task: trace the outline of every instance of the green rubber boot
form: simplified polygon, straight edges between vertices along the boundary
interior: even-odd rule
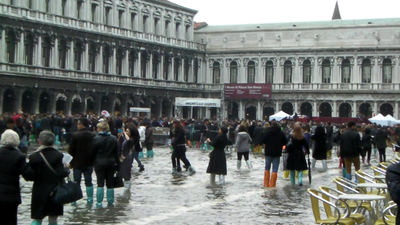
[[[88,205],[92,205],[93,203],[93,186],[91,187],[86,187],[87,199],[87,203]]]
[[[292,185],[295,185],[295,170],[290,170],[290,180]]]
[[[107,189],[107,198],[108,206],[113,206],[114,204],[114,189],[110,188],[112,189]]]
[[[99,208],[103,207],[102,206],[102,202],[104,197],[104,187],[97,187],[97,191],[96,195],[97,199],[97,204],[95,205]]]
[[[33,220],[30,225],[41,225],[42,224],[41,221],[35,220]]]

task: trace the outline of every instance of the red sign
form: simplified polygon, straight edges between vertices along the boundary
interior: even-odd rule
[[[272,84],[264,84],[266,83],[259,84],[256,83],[252,84],[225,84],[224,87],[224,98],[227,99],[258,99],[271,98],[272,90]]]

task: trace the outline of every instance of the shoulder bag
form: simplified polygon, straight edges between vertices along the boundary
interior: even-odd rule
[[[55,187],[50,195],[51,200],[56,204],[61,205],[77,201],[83,197],[82,191],[78,184],[70,180],[69,176],[68,178],[68,182],[66,183],[58,183],[58,186]],[[39,153],[51,171],[57,175],[57,173],[49,163],[41,151]]]

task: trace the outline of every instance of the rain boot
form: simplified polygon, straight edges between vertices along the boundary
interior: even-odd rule
[[[295,185],[295,170],[290,170],[290,180],[292,185]]]
[[[33,220],[30,225],[41,225],[42,223],[42,222],[37,220]]]
[[[346,178],[351,181],[352,175],[347,173],[346,174]]]
[[[322,160],[323,169],[326,171],[328,170],[327,164],[326,160]]]
[[[153,150],[148,150],[147,153],[147,158],[153,158]]]
[[[107,198],[108,206],[113,206],[114,204],[114,190],[113,188],[109,188],[108,190],[107,188]]]
[[[225,184],[225,175],[219,175],[219,185],[221,185]]]
[[[196,173],[195,169],[191,166],[188,167],[189,175],[194,175]]]
[[[145,170],[144,165],[140,165],[139,168],[140,166],[139,172],[143,172]]]
[[[248,161],[246,161],[247,166],[250,171],[252,169],[252,165],[249,159]]]
[[[355,179],[355,183],[358,183],[358,176],[356,175],[354,175]]]
[[[212,173],[210,175],[210,184],[211,186],[215,186],[216,185],[215,181],[215,177],[216,175]]]
[[[303,186],[302,179],[303,181],[303,171],[298,171],[298,182],[299,186]]]
[[[265,170],[264,173],[264,187],[269,187],[270,177],[270,171]]]
[[[289,177],[290,172],[287,170],[285,170],[283,174],[283,178],[286,179]]]
[[[89,187],[86,187],[87,200],[87,204],[90,205],[94,204],[93,203],[93,186]]]
[[[239,160],[237,160],[237,170],[240,170],[241,166],[241,161]]]
[[[177,175],[178,174],[177,169],[178,168],[173,168],[171,174],[173,175]]]
[[[124,183],[124,191],[129,191],[131,186],[131,181],[129,180],[125,180]]]
[[[342,170],[342,174],[343,178],[347,178],[347,173],[346,168],[343,167]]]
[[[143,157],[143,152],[139,152],[139,158],[143,158],[144,156]]]
[[[96,206],[99,208],[103,207],[102,206],[102,202],[104,197],[104,187],[97,187],[97,192],[96,194],[97,202]]]
[[[339,160],[339,167],[337,168],[342,169],[342,167],[343,161],[341,157]]]
[[[316,161],[317,160],[313,158],[312,161],[312,169],[316,168],[315,167]]]
[[[271,178],[270,180],[269,187],[276,187],[277,178],[278,178],[277,172],[272,172]]]

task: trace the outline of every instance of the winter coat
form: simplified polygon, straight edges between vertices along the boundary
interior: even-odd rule
[[[184,129],[177,129],[179,130],[175,130],[175,133],[173,138],[171,142],[171,145],[175,148],[176,146],[180,146],[185,144],[186,143],[185,138],[185,133]]]
[[[396,164],[392,164],[387,168],[386,175],[386,181],[391,198],[398,206],[400,203],[400,164],[398,163],[394,163]],[[400,224],[400,216],[396,216],[396,224]],[[397,207],[397,215],[400,215],[400,207]]]
[[[254,130],[253,135],[253,143],[255,146],[260,145],[262,145],[263,141],[264,132],[264,128],[262,127],[257,126]]]
[[[63,205],[59,205],[52,202],[50,198],[50,195],[54,189],[60,182],[64,182],[64,178],[69,175],[69,171],[62,163],[63,154],[58,151],[52,147],[41,147],[29,157],[29,164],[31,168],[35,171],[34,183],[33,184],[31,202],[31,218],[34,219],[40,220],[47,216],[58,216],[63,215]],[[56,172],[56,174],[50,169],[41,156],[39,152],[41,152]]]
[[[287,145],[287,139],[285,133],[281,131],[279,127],[271,127],[266,130],[263,140],[264,145],[265,143],[265,156],[274,157],[280,157],[282,156],[282,152],[283,146]]]
[[[357,131],[350,129],[349,129],[341,134],[339,143],[340,147],[340,154],[342,158],[345,158],[358,157],[361,151],[361,143],[360,136]]]
[[[237,135],[235,147],[237,152],[249,152],[251,147],[251,144],[252,140],[250,136],[247,132],[239,132]]]
[[[49,131],[53,130],[51,128],[50,119],[48,117],[44,117],[41,121],[41,128],[44,130],[51,130]]]
[[[123,135],[118,139],[119,153],[120,157],[124,157],[123,161],[121,163],[119,171],[119,175],[124,179],[126,180],[130,180],[131,178],[131,171],[132,163],[129,155],[130,153],[134,148],[138,141],[138,139],[136,139],[136,143],[134,143],[135,139],[133,138],[128,139],[130,140],[126,140],[125,135]]]
[[[92,151],[95,157],[94,164],[95,167],[108,167],[113,165],[117,166],[116,170],[118,171],[119,170],[120,162],[118,153],[119,153],[118,147],[117,140],[115,136],[110,135],[110,133],[104,133],[100,132],[96,137],[94,137],[92,144]]]
[[[361,156],[364,157],[365,157],[367,152],[371,150],[371,146],[372,142],[371,144],[372,136],[370,134],[366,134],[364,133],[362,137],[362,149]]]
[[[389,140],[389,138],[385,131],[381,129],[379,130],[378,130],[374,138],[376,145],[377,148],[380,149],[385,149],[387,146],[387,140]]]
[[[22,154],[19,149],[11,147],[2,147],[0,151],[0,204],[4,203],[16,205],[21,203],[20,186],[20,175],[22,175],[25,180],[33,180],[35,173],[31,168],[26,161],[25,155]]]
[[[154,143],[153,128],[149,127],[147,127],[147,129],[145,131],[145,143],[148,144],[152,144]]]
[[[307,164],[305,157],[304,151],[308,154],[309,154],[309,147],[306,140],[304,138],[302,139],[297,139],[291,138],[292,142],[291,146],[287,146],[286,150],[288,151],[287,165],[286,169],[289,170],[295,170],[299,171],[306,170],[308,169]],[[303,151],[303,146],[305,150]]]
[[[207,173],[219,174],[223,175],[227,175],[226,155],[224,150],[227,145],[231,145],[232,143],[233,142],[229,141],[226,134],[220,134],[209,144],[214,147],[214,149],[210,154],[210,158],[207,170]]]
[[[73,158],[70,164],[74,169],[80,169],[93,166],[94,162],[94,155],[91,151],[92,144],[93,140],[96,135],[88,128],[82,128],[82,129],[78,131],[73,134],[70,142],[68,152]]]
[[[326,135],[317,135],[315,134],[311,136],[311,138],[314,142],[314,146],[312,154],[312,157],[317,160],[326,160],[327,158],[327,149],[328,151],[327,144],[327,140]]]

